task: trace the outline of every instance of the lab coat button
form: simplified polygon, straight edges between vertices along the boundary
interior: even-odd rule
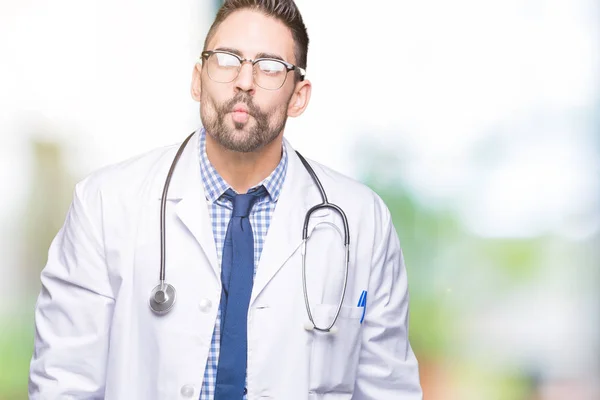
[[[182,390],[180,392],[183,397],[191,398],[194,394],[194,387],[191,385],[185,385],[180,389]]]
[[[210,311],[211,307],[212,307],[212,303],[209,299],[205,298],[201,300],[199,304],[199,308],[201,311],[206,313],[206,312]]]

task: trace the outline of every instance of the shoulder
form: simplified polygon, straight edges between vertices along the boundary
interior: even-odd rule
[[[84,200],[92,200],[100,195],[110,194],[115,196],[134,193],[141,192],[144,187],[150,187],[154,179],[166,168],[173,157],[179,145],[179,144],[171,145],[160,147],[119,162],[105,166],[91,173],[77,183],[75,191],[77,196]]]
[[[354,209],[360,210],[363,214],[367,212],[372,213],[376,219],[390,219],[390,214],[389,209],[381,197],[367,185],[355,179],[313,160],[307,160],[310,164],[321,181],[326,192],[335,194],[335,198],[328,199],[334,203],[338,202]]]

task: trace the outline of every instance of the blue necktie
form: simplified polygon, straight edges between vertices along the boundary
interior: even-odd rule
[[[240,400],[244,397],[247,362],[247,313],[253,285],[254,267],[254,242],[252,229],[248,218],[251,209],[255,202],[267,194],[266,189],[262,186],[255,191],[247,194],[235,194],[231,189],[227,190],[223,196],[231,200],[233,204],[233,212],[227,229],[223,251],[221,273],[221,278],[223,287],[221,299],[221,337],[214,400]]]

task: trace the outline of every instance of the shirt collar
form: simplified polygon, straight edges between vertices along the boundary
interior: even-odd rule
[[[199,133],[198,151],[200,162],[200,167],[202,180],[206,197],[211,203],[216,202],[227,190],[231,188],[229,184],[223,179],[210,162],[206,153],[206,131],[202,127]],[[285,143],[283,141],[282,156],[280,162],[270,175],[253,188],[259,187],[263,185],[267,191],[272,202],[277,202],[284,182],[287,169],[288,159]]]

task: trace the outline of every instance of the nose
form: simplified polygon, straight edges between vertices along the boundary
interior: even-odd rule
[[[253,66],[250,62],[245,62],[240,66],[240,70],[238,75],[235,81],[236,88],[242,91],[248,92],[252,92],[255,88],[254,83],[254,75]]]

